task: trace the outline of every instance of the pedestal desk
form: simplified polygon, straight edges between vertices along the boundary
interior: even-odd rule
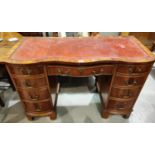
[[[128,118],[131,112],[139,94],[143,86],[155,60],[155,56],[134,37],[102,37],[70,38],[55,38],[33,37],[27,37],[18,42],[10,51],[0,54],[0,63],[4,63],[19,95],[23,104],[28,120],[38,116],[48,116],[52,119],[56,119],[56,103],[60,86],[59,81],[54,80],[53,76],[62,76],[81,77],[96,76],[96,86],[100,95],[102,105],[101,112],[102,118],[108,118],[110,114],[119,114],[127,118]],[[55,101],[51,95],[51,91],[55,91]],[[49,76],[52,76],[51,81],[52,85],[49,84]]]

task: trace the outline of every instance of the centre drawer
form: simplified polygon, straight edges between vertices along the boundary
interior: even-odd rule
[[[85,67],[72,67],[56,66],[47,66],[47,71],[48,75],[56,75],[71,76],[77,76],[75,77],[81,76],[85,76],[98,75],[102,75],[106,74],[107,75],[111,75],[113,73],[114,65],[101,65],[101,66]]]
[[[19,89],[18,92],[20,96],[22,99],[22,100],[37,101],[48,99],[51,97],[47,88],[45,87],[46,88],[38,89],[31,89],[27,90],[29,89],[25,90]]]
[[[37,88],[42,87],[47,85],[47,82],[45,77],[43,76],[39,77],[31,78],[33,77],[22,78],[18,78],[20,77],[13,78],[16,85],[16,87],[29,88]]]
[[[43,74],[44,72],[44,70],[43,65],[8,65],[9,70],[12,74],[21,75],[30,75]]]
[[[112,97],[118,98],[125,99],[133,98],[137,96],[140,90],[139,86],[138,88],[131,88],[133,89],[126,88],[128,89],[116,88],[112,87],[110,95]]]
[[[116,75],[115,79],[114,80],[113,85],[117,87],[118,86],[127,86],[125,87],[134,86],[142,86],[145,81],[147,75],[137,76],[126,76]]]
[[[45,112],[53,110],[52,109],[52,104],[50,100],[46,101],[40,102],[23,102],[26,110],[28,112]]]

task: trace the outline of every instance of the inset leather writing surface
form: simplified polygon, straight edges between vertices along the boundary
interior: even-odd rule
[[[16,61],[22,62],[31,61],[44,61],[44,62],[48,61],[73,62],[77,63],[92,62],[108,60],[112,60],[117,61],[121,60],[126,61],[132,61],[134,62],[146,60],[146,61],[153,60],[154,58],[151,54],[145,51],[139,44],[135,38],[131,37],[100,37],[92,38],[94,37],[82,38],[51,38],[35,37],[31,37],[29,38],[25,38],[21,44],[13,53],[10,58],[11,60]]]

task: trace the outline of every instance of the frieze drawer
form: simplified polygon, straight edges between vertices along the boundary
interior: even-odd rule
[[[21,75],[30,75],[43,74],[44,73],[44,69],[42,65],[11,65],[10,64],[9,69],[12,74]]]
[[[106,74],[107,75],[111,75],[113,72],[114,66],[112,65],[105,65],[101,66],[87,67],[71,67],[55,66],[47,66],[47,71],[48,75],[56,75],[71,76],[85,76],[98,75],[102,75]]]
[[[134,74],[145,73],[149,71],[151,66],[153,65],[151,64],[145,64],[143,65],[118,65],[117,71],[118,73],[127,74]]]

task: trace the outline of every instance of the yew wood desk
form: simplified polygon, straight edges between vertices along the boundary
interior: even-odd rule
[[[48,116],[52,119],[56,119],[56,104],[57,96],[59,91],[60,85],[51,79],[52,85],[49,84],[49,76],[63,76],[82,77],[93,76],[97,77],[96,83],[101,99],[102,106],[101,111],[102,117],[107,118],[111,114],[119,114],[128,117],[132,111],[133,107],[150,71],[155,59],[154,55],[135,38],[133,37],[112,37],[80,38],[52,38],[31,37],[25,38],[19,42],[9,51],[0,55],[0,62],[6,64],[6,67],[14,84],[23,104],[28,119],[39,116]],[[55,90],[56,95],[55,100],[51,97],[51,91]]]

